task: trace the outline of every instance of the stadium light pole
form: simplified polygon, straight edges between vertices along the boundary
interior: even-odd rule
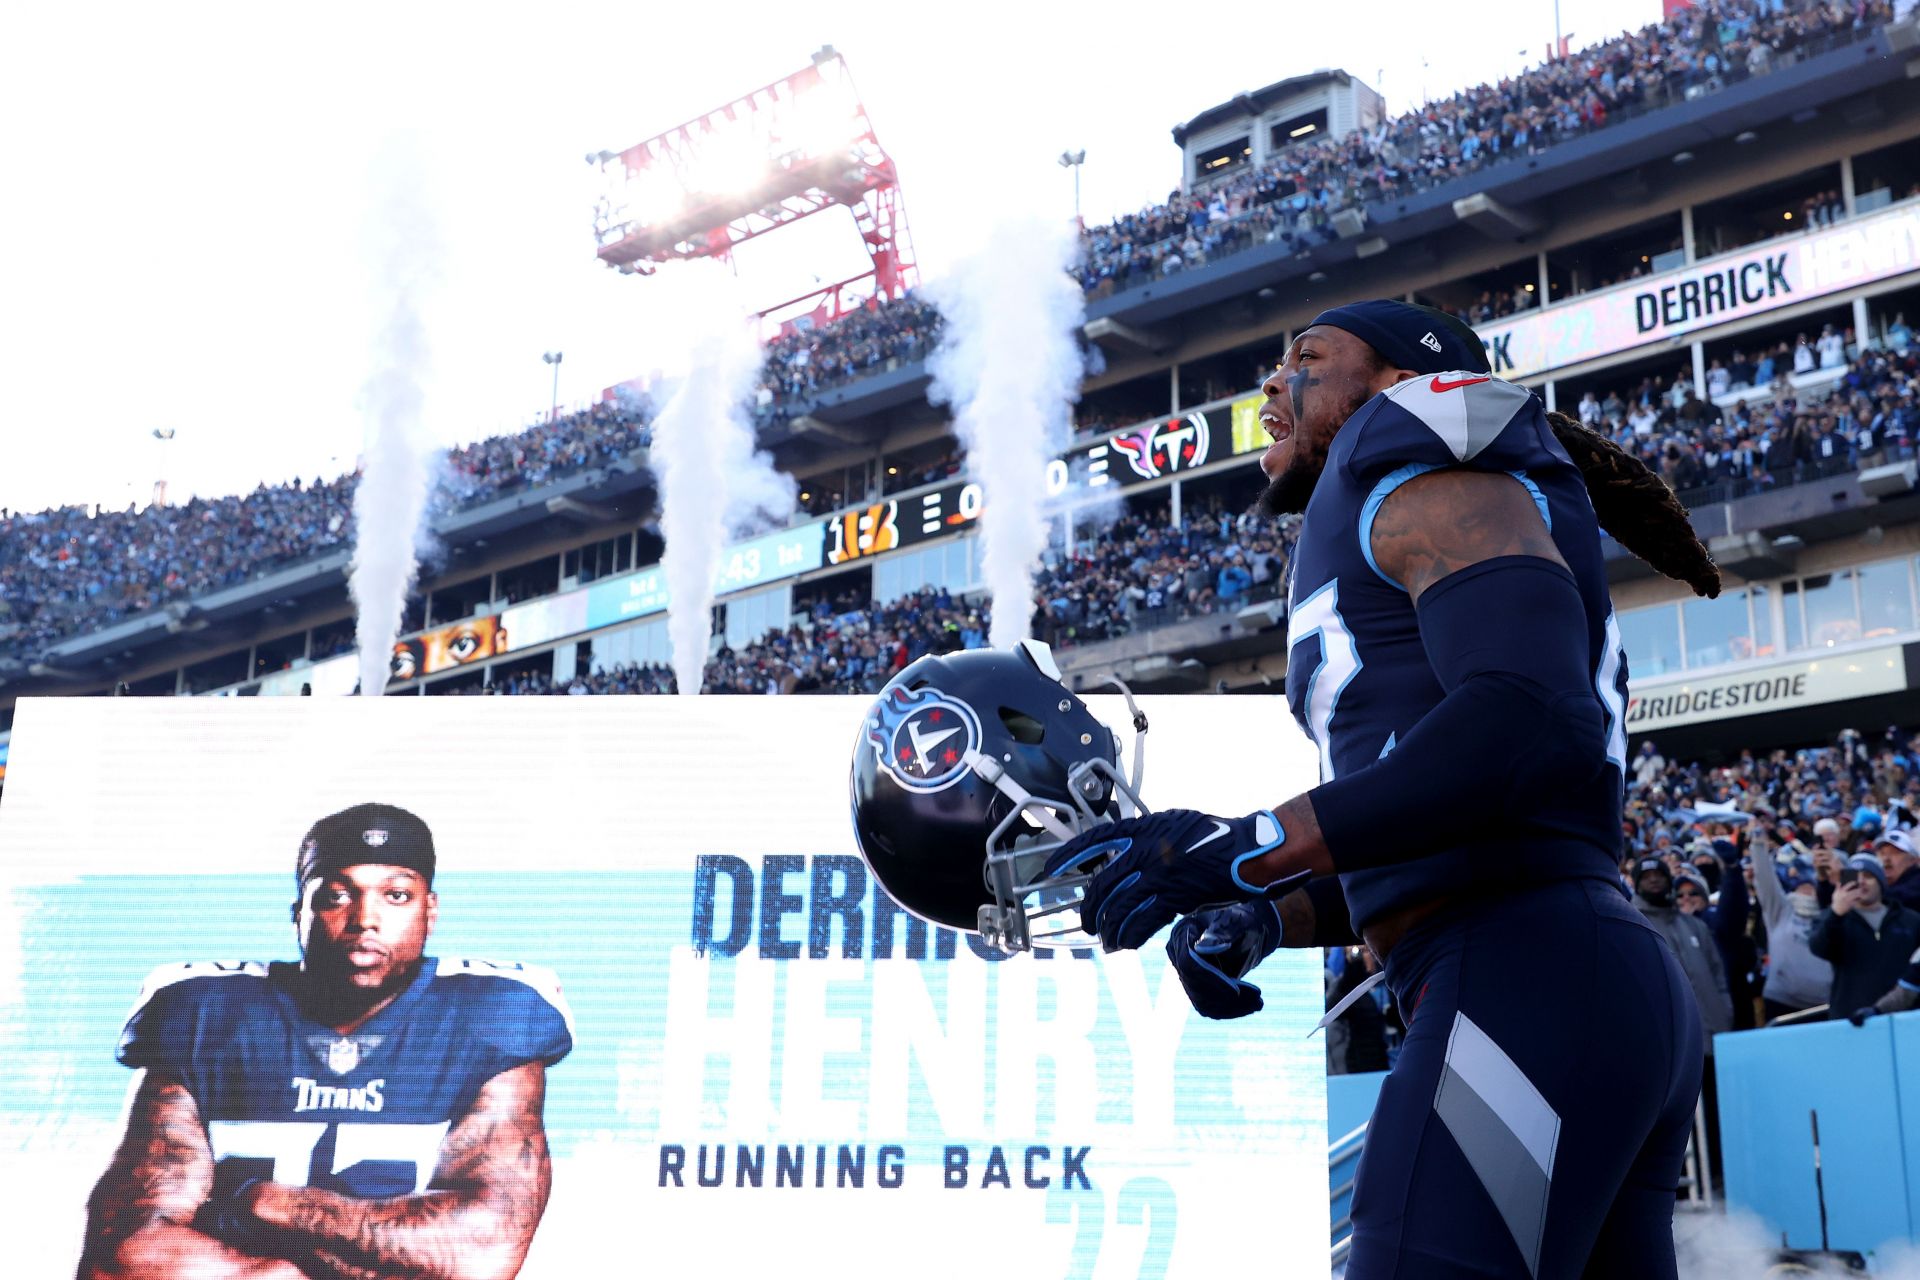
[[[558,383],[559,367],[563,359],[563,352],[555,351],[543,353],[542,362],[553,366],[553,376],[550,415],[549,423],[557,422]]]
[[[165,475],[166,444],[174,439],[177,433],[174,427],[156,427],[151,430],[151,435],[156,441],[156,473],[150,505],[157,507],[165,507],[167,483]]]
[[[1063,151],[1057,160],[1061,166],[1072,170],[1074,181],[1074,201],[1076,224],[1081,223],[1080,170],[1086,158],[1086,152],[1084,148],[1077,150]]]

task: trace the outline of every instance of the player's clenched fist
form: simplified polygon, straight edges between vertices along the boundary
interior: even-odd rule
[[[1190,914],[1175,924],[1166,943],[1167,953],[1194,1010],[1211,1020],[1245,1017],[1264,1008],[1260,988],[1243,978],[1281,944],[1283,927],[1276,899],[1263,898]]]

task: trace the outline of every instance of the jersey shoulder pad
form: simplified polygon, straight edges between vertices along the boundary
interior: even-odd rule
[[[538,1058],[554,1063],[571,1050],[574,1023],[557,974],[548,967],[515,962],[443,956],[437,963],[436,981],[445,981],[463,998],[479,1006],[480,1015],[470,1022],[509,1056],[524,1061]]]
[[[129,1018],[137,1015],[162,991],[180,984],[202,979],[245,978],[264,980],[268,977],[269,967],[266,963],[246,961],[201,961],[163,964],[149,971]]]
[[[1376,476],[1407,465],[1424,469],[1475,464],[1513,422],[1538,403],[1528,389],[1484,374],[1458,371],[1411,378],[1385,390],[1356,415],[1355,438],[1347,465],[1355,479]]]
[[[162,1067],[178,1074],[185,1072],[192,1049],[193,1032],[208,1004],[231,997],[245,997],[255,983],[263,983],[269,976],[268,964],[242,961],[203,962],[169,963],[150,971],[128,1016],[116,1057],[130,1067]]]

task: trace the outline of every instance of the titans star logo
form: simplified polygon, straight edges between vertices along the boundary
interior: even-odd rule
[[[980,747],[981,735],[978,717],[969,705],[931,689],[911,691],[896,688],[870,712],[864,736],[875,751],[879,765],[902,787],[919,792],[935,792],[948,788],[972,771],[965,754]]]
[[[1144,479],[1155,479],[1165,475],[1192,469],[1207,462],[1210,442],[1209,424],[1204,413],[1196,411],[1183,418],[1154,423],[1127,433],[1117,434],[1110,441],[1112,448],[1124,456],[1135,474]]]

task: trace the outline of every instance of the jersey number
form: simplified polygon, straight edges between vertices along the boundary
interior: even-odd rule
[[[1626,738],[1625,715],[1628,698],[1627,666],[1620,629],[1614,614],[1610,611],[1605,625],[1603,657],[1595,676],[1595,687],[1608,719],[1607,759],[1621,770],[1623,781],[1626,771]]]
[[[352,1184],[358,1166],[371,1163],[409,1166],[415,1195],[427,1190],[449,1122],[427,1124],[321,1122],[213,1121],[208,1124],[209,1145],[216,1164],[230,1159],[271,1161],[273,1182],[306,1187],[314,1175],[314,1154],[328,1128],[335,1130],[334,1153],[330,1168],[319,1172]]]
[[[1340,613],[1338,605],[1338,581],[1336,577],[1293,607],[1289,625],[1289,658],[1310,636],[1320,637],[1320,660],[1307,676],[1301,704],[1304,727],[1319,749],[1322,783],[1335,778],[1331,749],[1330,723],[1340,695],[1362,667],[1356,644]]]

